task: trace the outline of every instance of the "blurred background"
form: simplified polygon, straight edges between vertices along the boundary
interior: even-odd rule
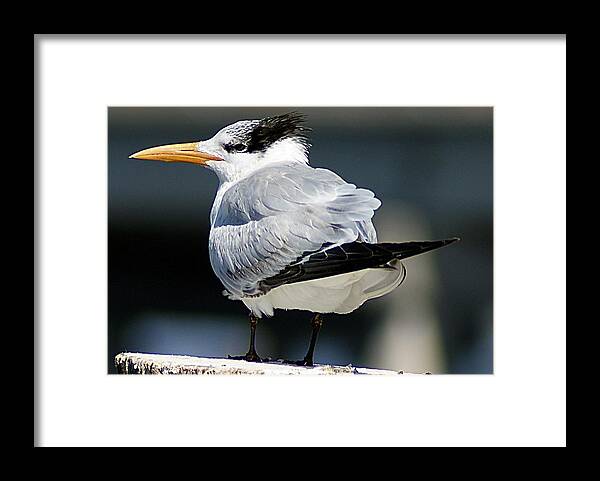
[[[128,159],[129,154],[154,145],[194,141],[212,137],[221,127],[242,119],[254,119],[296,110],[307,115],[307,125],[312,128],[310,161],[312,166],[332,169],[350,183],[373,190],[383,203],[373,219],[381,241],[425,240],[461,236],[461,243],[404,261],[409,275],[403,285],[388,295],[368,302],[349,315],[327,315],[316,349],[315,362],[432,373],[493,373],[493,109],[478,107],[455,108],[305,108],[167,108],[111,107],[108,111],[108,372],[114,373],[113,357],[123,351],[222,357],[246,353],[249,333],[247,311],[243,303],[230,301],[221,295],[223,288],[210,267],[208,253],[209,213],[218,184],[214,173],[192,164],[171,164]],[[257,332],[257,351],[261,356],[302,359],[309,344],[311,313],[300,311],[276,311],[275,317],[261,320]]]

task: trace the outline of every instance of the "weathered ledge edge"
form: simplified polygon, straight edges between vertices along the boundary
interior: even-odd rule
[[[351,365],[345,366],[327,365],[321,364],[310,367],[294,366],[277,361],[262,363],[253,363],[240,360],[157,354],[135,353],[124,352],[116,355],[114,361],[118,374],[183,374],[206,375],[389,375],[408,374],[401,371],[384,370],[356,367]]]

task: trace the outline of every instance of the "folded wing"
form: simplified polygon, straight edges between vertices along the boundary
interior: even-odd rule
[[[292,264],[301,263],[312,255],[355,241],[375,243],[377,239],[371,219],[375,211],[381,204],[371,191],[347,183],[335,173],[325,169],[315,169],[305,164],[272,164],[235,184],[225,192],[212,221],[213,226],[210,237],[210,254],[212,267],[225,286],[230,297],[239,298],[263,294],[273,287],[260,282],[279,274]]]
[[[450,239],[431,241],[414,241],[399,243],[382,243],[376,244],[364,242],[353,242],[334,247],[330,249],[307,255],[299,262],[288,265],[285,269],[276,275],[261,281],[260,285],[264,289],[271,289],[283,285],[312,280],[330,276],[344,274],[364,269],[379,268],[386,268],[397,269],[397,264],[390,268],[390,262],[396,260],[400,261],[413,256],[434,250],[454,242],[459,239]]]

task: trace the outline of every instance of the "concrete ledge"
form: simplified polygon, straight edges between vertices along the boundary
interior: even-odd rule
[[[262,363],[253,363],[240,360],[235,360],[220,358],[209,358],[173,355],[134,353],[119,353],[115,358],[115,366],[119,374],[183,374],[206,375],[393,375],[404,374],[403,372],[355,367],[354,366],[316,365],[312,367],[304,367],[285,364],[280,360]]]

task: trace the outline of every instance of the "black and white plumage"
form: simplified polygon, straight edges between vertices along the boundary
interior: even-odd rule
[[[242,301],[255,317],[272,316],[275,309],[297,309],[320,313],[349,313],[368,300],[388,293],[402,283],[406,276],[403,259],[447,245],[455,240],[394,243],[378,243],[376,232],[371,219],[381,203],[371,191],[347,182],[330,170],[310,167],[308,157],[308,131],[300,114],[291,113],[257,120],[240,121],[224,128],[209,140],[147,149],[131,156],[143,159],[191,162],[203,165],[216,173],[220,183],[210,215],[211,228],[209,240],[210,261],[214,271],[225,287],[224,293],[231,299]]]

